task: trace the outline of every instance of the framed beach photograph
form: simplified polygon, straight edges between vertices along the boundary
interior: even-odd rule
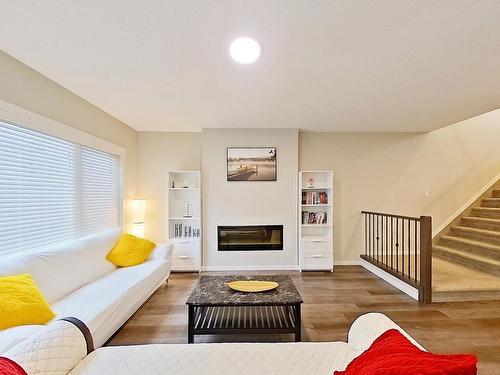
[[[277,172],[276,147],[227,147],[227,181],[277,181]]]

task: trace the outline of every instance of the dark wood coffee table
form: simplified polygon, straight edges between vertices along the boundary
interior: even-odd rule
[[[188,307],[188,343],[194,343],[194,335],[221,334],[295,334],[295,341],[301,341],[301,305],[303,301],[291,279],[288,275],[258,275],[252,276],[231,275],[227,276],[202,276],[193,290],[186,303]],[[224,283],[235,280],[262,280],[278,282],[279,286],[274,290],[256,293],[247,293],[235,291],[227,287]]]

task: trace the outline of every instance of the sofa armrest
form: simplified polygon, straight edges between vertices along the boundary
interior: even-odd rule
[[[66,374],[72,369],[87,355],[88,349],[86,340],[82,332],[75,324],[68,321],[60,320],[55,320],[48,325],[43,327],[34,334],[7,351],[4,355],[19,365],[30,375]]]
[[[148,260],[161,260],[170,261],[171,258],[173,245],[171,243],[168,243],[164,244],[160,244],[156,246],[156,247],[151,253],[148,258]]]
[[[389,329],[397,329],[415,345],[421,349],[426,350],[406,332],[394,322],[385,315],[380,313],[368,313],[358,317],[352,324],[349,330],[348,337],[348,342],[358,355],[369,348],[373,341]]]

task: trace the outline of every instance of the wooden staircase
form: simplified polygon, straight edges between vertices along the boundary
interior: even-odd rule
[[[483,296],[485,291],[494,292],[500,300],[500,179],[460,215],[454,220],[434,238],[432,247],[434,270],[433,275],[435,292],[468,292]]]

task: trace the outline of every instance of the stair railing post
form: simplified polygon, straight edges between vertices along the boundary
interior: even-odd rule
[[[419,302],[427,304],[432,302],[432,218],[429,216],[421,216],[420,219],[420,279]]]

